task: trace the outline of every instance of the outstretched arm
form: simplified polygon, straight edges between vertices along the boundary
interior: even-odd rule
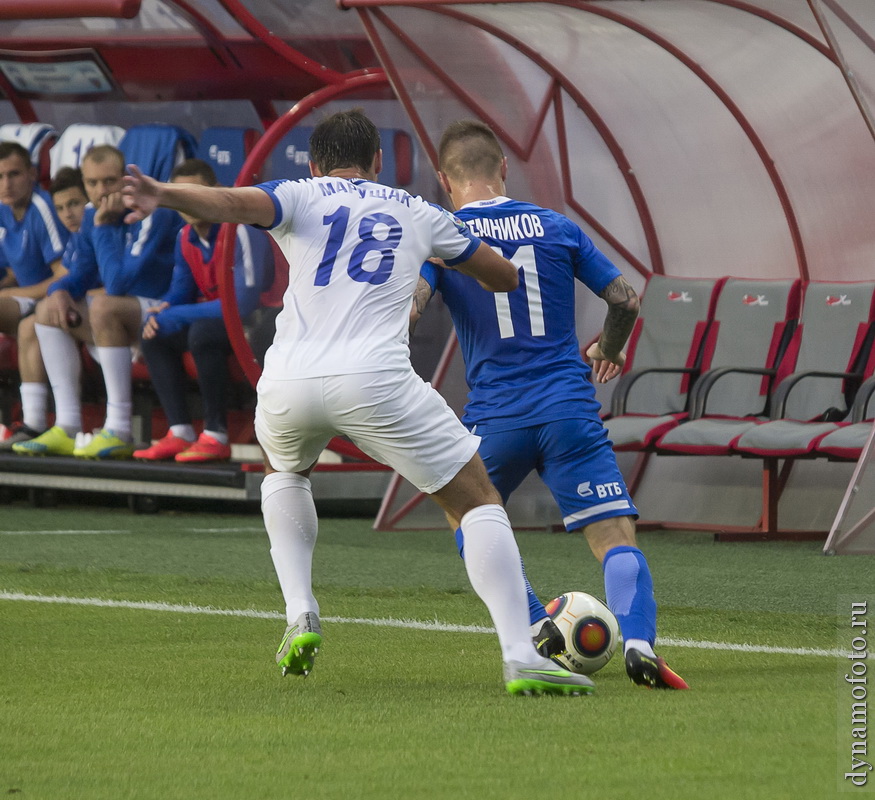
[[[274,221],[275,211],[273,202],[266,192],[254,187],[229,188],[159,182],[145,175],[134,165],[128,165],[129,174],[124,179],[123,197],[125,206],[130,210],[124,221],[130,224],[143,219],[159,207],[170,208],[209,222],[231,222],[269,227]]]
[[[592,369],[598,383],[606,383],[621,372],[627,358],[622,349],[631,334],[640,309],[640,303],[637,293],[621,275],[611,282],[599,295],[608,303],[608,310],[599,340],[587,349],[586,354],[592,361]]]

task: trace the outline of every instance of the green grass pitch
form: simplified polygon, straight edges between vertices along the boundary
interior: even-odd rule
[[[690,693],[651,692],[629,684],[618,657],[596,676],[596,695],[578,698],[508,697],[503,688],[498,647],[485,610],[470,588],[449,531],[375,533],[367,520],[322,519],[313,575],[326,641],[309,678],[280,677],[272,655],[285,627],[266,536],[257,513],[135,515],[106,508],[33,509],[12,504],[0,512],[0,793],[25,800],[211,800],[304,797],[308,800],[366,798],[636,798],[678,800],[689,798],[826,798],[838,795],[846,757],[837,741],[847,703],[838,673],[846,668],[837,651],[852,638],[841,610],[848,597],[873,598],[871,557],[824,558],[817,544],[783,543],[720,544],[701,533],[643,533],[639,537],[654,574],[664,645],[657,648],[692,686]],[[574,588],[603,596],[600,570],[579,535],[519,533],[530,579],[545,600]],[[442,622],[450,631],[401,626],[397,621]],[[202,613],[209,609],[258,611],[252,615]],[[731,645],[752,645],[751,651],[725,649]]]

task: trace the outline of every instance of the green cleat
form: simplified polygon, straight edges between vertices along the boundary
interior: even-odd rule
[[[313,612],[305,612],[298,617],[297,621],[286,629],[276,654],[276,662],[281,669],[282,677],[291,674],[307,676],[312,669],[323,638],[318,615]]]
[[[529,665],[513,661],[504,663],[504,679],[508,693],[512,695],[534,695],[551,694],[571,696],[589,695],[595,691],[595,684],[586,676],[574,673],[558,667],[552,662],[544,660],[543,665]]]
[[[90,441],[86,444],[73,450],[73,455],[78,458],[103,460],[108,459],[127,459],[132,457],[135,447],[133,443],[121,439],[108,429],[104,429],[94,434]]]
[[[24,455],[44,456],[49,455],[72,456],[74,451],[75,442],[62,427],[56,425],[34,438],[26,441],[22,441],[12,445],[13,452]]]

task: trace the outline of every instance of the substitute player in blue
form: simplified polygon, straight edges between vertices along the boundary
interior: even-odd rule
[[[607,603],[618,620],[624,640],[626,672],[634,683],[652,688],[685,689],[690,687],[654,651],[657,610],[648,563],[636,544],[634,520],[638,513],[629,495],[600,417],[590,372],[602,383],[617,375],[625,362],[624,346],[638,314],[639,302],[635,291],[581,229],[562,214],[504,196],[507,163],[495,134],[479,121],[459,121],[446,128],[439,146],[439,177],[457,212],[473,234],[498,250],[520,268],[520,285],[514,292],[490,295],[465,275],[425,264],[417,290],[411,319],[414,323],[435,290],[440,291],[453,319],[463,353],[470,392],[462,421],[482,438],[479,452],[504,502],[530,472],[535,469],[555,497],[568,531],[582,530],[603,568]],[[574,280],[579,280],[609,304],[601,338],[587,350],[593,370],[581,358],[575,327]],[[529,586],[531,623],[536,631],[548,615]]]
[[[91,459],[130,458],[135,448],[132,439],[132,414],[131,347],[139,342],[141,331],[150,311],[169,287],[174,263],[174,245],[183,220],[175,212],[160,208],[147,219],[131,224],[124,222],[121,191],[125,165],[123,153],[112,145],[99,145],[90,149],[81,162],[83,182],[92,207],[86,208],[74,269],[49,287],[47,296],[36,308],[36,332],[55,400],[56,422],[47,432],[12,451],[32,455],[69,455]],[[81,430],[80,362],[77,341],[95,346],[106,386],[107,414],[103,428],[89,440],[76,444],[75,434]]]
[[[0,332],[12,335],[19,335],[19,327],[32,313],[38,300],[44,297],[50,283],[66,273],[62,260],[69,234],[59,220],[49,195],[37,186],[35,169],[26,148],[15,142],[1,142],[0,147],[0,265],[7,265],[6,276],[0,271]],[[22,423],[13,428],[13,435],[0,444],[0,450],[9,450],[16,443],[32,439],[45,429],[48,388],[46,376],[35,336],[22,335],[18,342],[18,357],[21,379]],[[32,326],[32,319],[25,324]]]

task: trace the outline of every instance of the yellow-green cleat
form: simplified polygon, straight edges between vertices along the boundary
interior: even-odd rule
[[[75,441],[73,437],[69,436],[63,428],[56,425],[35,438],[17,443],[12,446],[13,452],[23,455],[46,456],[72,456],[75,448]]]
[[[507,692],[512,695],[554,695],[577,696],[592,694],[595,690],[595,684],[586,676],[570,672],[545,659],[543,665],[531,665],[513,661],[506,662],[504,666],[504,678]]]
[[[313,668],[315,657],[321,646],[323,637],[318,616],[315,612],[305,612],[299,616],[295,623],[287,627],[276,654],[276,662],[280,668],[283,676],[291,674],[307,676]]]
[[[130,459],[136,447],[132,442],[121,439],[108,429],[104,429],[94,434],[87,444],[75,448],[72,454],[78,458],[103,460],[108,459]]]

